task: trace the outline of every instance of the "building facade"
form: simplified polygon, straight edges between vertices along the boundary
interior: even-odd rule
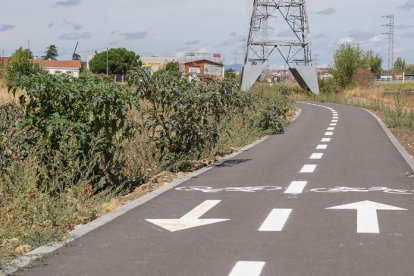
[[[44,69],[47,73],[52,75],[61,74],[65,74],[73,77],[78,78],[80,74],[81,65],[81,61],[77,60],[66,60],[62,61],[58,60],[33,60],[33,64],[39,66]]]
[[[194,61],[186,62],[183,64],[184,70],[185,73],[189,75],[187,79],[192,80],[196,74],[197,76],[215,79],[220,79],[224,78],[224,66],[223,64],[214,62],[209,60],[204,59],[202,60],[198,60]]]

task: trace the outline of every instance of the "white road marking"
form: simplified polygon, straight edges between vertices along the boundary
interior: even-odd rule
[[[322,159],[323,155],[323,153],[313,153],[310,158],[310,159],[315,160],[317,160]]]
[[[338,120],[333,120],[330,122],[334,123],[338,123]]]
[[[364,201],[348,204],[327,208],[325,209],[342,210],[357,210],[357,233],[365,233],[376,234],[380,233],[379,228],[378,217],[377,210],[408,210],[401,208],[397,207],[366,200]]]
[[[286,223],[287,222],[292,211],[292,209],[273,209],[269,214],[266,219],[261,226],[260,225],[259,231],[266,232],[278,232],[282,231]]]
[[[327,132],[326,131],[325,136],[332,136],[333,134],[333,132]]]
[[[331,142],[331,139],[333,138],[324,138],[320,141],[323,142]]]
[[[230,276],[259,276],[261,273],[266,263],[265,262],[251,261],[240,261],[235,264],[235,265],[229,275]]]
[[[323,150],[327,149],[328,145],[324,144],[320,144],[315,148],[318,150]]]
[[[291,183],[284,193],[287,194],[301,194],[306,186],[308,182],[306,181],[292,181]]]
[[[211,209],[221,202],[221,200],[207,200],[202,203],[180,218],[178,219],[147,219],[145,220],[167,230],[173,232],[210,224],[226,221],[230,219],[198,219],[206,213]]]
[[[330,126],[337,126],[337,123],[331,123]]]
[[[327,129],[328,131],[332,131],[335,130],[335,127],[328,127]]]
[[[315,169],[316,169],[317,165],[313,164],[307,164],[303,166],[300,172],[301,173],[314,173]]]

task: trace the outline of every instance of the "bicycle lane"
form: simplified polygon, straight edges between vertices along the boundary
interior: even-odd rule
[[[354,111],[346,107],[337,107],[336,120],[334,111],[315,106],[301,105],[304,112],[296,123],[289,127],[286,134],[272,137],[268,140],[218,167],[184,183],[175,189],[167,192],[79,239],[44,261],[47,265],[24,271],[28,275],[240,275],[248,271],[252,275],[341,275],[335,267],[339,262],[339,267],[344,264],[343,275],[350,275],[348,264],[353,265],[358,273],[365,269],[365,261],[353,259],[361,249],[356,245],[361,243],[361,238],[355,233],[356,215],[354,211],[325,210],[325,208],[367,199],[362,194],[350,193],[336,193],[334,185],[354,187],[346,180],[350,177],[360,178],[351,165],[362,151],[350,151],[348,145],[359,144],[352,140],[341,141],[340,136],[347,136],[354,130]],[[167,224],[153,219],[177,219],[187,214],[187,221]],[[206,224],[197,227],[176,231],[179,227],[190,225],[189,221]],[[369,199],[381,202],[383,195],[374,191]],[[391,173],[402,186],[409,187],[409,183]],[[338,160],[353,161],[344,167]],[[329,189],[330,193],[321,193],[317,188]],[[398,235],[391,231],[391,242]],[[392,161],[401,157],[388,155]],[[389,212],[380,210],[379,219],[383,220],[382,212]],[[378,141],[381,147],[387,141]],[[405,166],[400,162],[396,167]],[[373,161],[369,158],[361,162]],[[378,134],[384,140],[383,133]],[[334,132],[328,129],[334,127]]]

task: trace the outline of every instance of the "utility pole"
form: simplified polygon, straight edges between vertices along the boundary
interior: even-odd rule
[[[395,20],[395,16],[394,14],[390,14],[382,17],[382,18],[388,19],[388,23],[384,25],[381,26],[386,27],[387,31],[385,33],[381,33],[384,35],[388,35],[389,44],[388,53],[388,69],[391,75],[393,71],[394,61],[394,40]]]
[[[107,48],[106,55],[106,73],[108,77],[109,74],[109,48]]]

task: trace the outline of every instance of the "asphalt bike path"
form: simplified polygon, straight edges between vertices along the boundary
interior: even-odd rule
[[[372,115],[362,109],[332,104],[301,103],[302,115],[281,135],[273,136],[247,151],[200,175],[189,180],[78,239],[43,260],[41,265],[17,272],[16,275],[122,275],[233,276],[364,275],[414,275],[414,179],[409,177],[410,168]]]

